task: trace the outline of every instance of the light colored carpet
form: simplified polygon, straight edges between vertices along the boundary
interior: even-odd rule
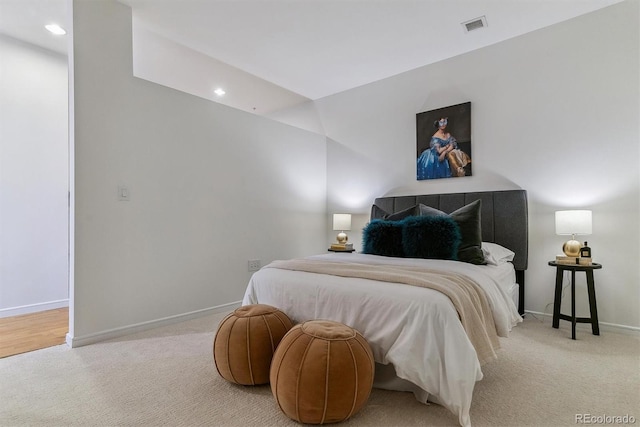
[[[212,344],[217,326],[224,314],[217,314],[73,350],[64,345],[0,359],[0,426],[299,426],[280,412],[268,386],[250,387],[231,384],[219,377],[213,362]],[[640,337],[606,332],[599,337],[579,329],[577,341],[570,340],[569,324],[561,321],[561,330],[553,329],[548,320],[543,323],[529,316],[525,322],[514,329],[509,339],[503,339],[499,359],[484,367],[485,378],[476,385],[471,413],[473,426],[547,426],[576,425],[576,414],[619,416],[628,414],[640,422]],[[419,404],[410,393],[374,390],[363,410],[342,425],[355,426],[456,426],[457,418],[441,406]]]

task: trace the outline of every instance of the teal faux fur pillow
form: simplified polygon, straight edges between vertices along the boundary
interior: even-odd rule
[[[457,259],[457,254],[461,239],[460,229],[456,222],[448,216],[431,216],[425,217],[411,216],[399,221],[373,219],[363,230],[363,253],[393,257],[427,258],[436,259]]]
[[[403,257],[404,255],[402,244],[402,221],[395,221],[374,219],[363,229],[363,246],[362,253],[369,254],[393,257]]]
[[[400,221],[403,223],[402,232],[402,246],[405,257],[416,258],[438,259],[457,260],[458,251],[461,241],[461,235],[460,228],[453,218],[446,216],[412,216]]]

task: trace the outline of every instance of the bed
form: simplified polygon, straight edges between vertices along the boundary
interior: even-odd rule
[[[511,329],[520,321],[524,306],[524,272],[527,267],[527,199],[525,190],[383,197],[376,199],[372,208],[371,221],[425,206],[446,213],[454,213],[471,205],[479,205],[483,255],[492,263],[481,265],[451,260],[385,256],[360,253],[328,253],[297,260],[276,261],[254,273],[246,289],[243,305],[261,303],[278,307],[296,323],[314,319],[327,319],[342,322],[359,330],[371,345],[376,363],[375,387],[413,392],[417,400],[434,402],[444,406],[458,416],[459,423],[464,426],[472,425],[469,412],[475,383],[483,378],[481,366],[494,358],[500,344],[496,337],[507,337]],[[456,299],[443,293],[451,278],[472,281],[482,299],[486,299],[483,319],[498,343],[492,357],[478,347],[474,322],[466,313],[462,315]],[[437,287],[404,285],[405,275],[414,281],[440,281],[435,279],[422,279],[442,276],[444,286]]]

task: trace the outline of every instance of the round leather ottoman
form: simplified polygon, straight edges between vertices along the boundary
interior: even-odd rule
[[[370,346],[361,334],[353,328],[337,322],[324,320],[313,320],[295,326],[284,336],[274,355],[270,371],[271,390],[280,408],[288,417],[299,422],[309,424],[323,424],[343,421],[355,414],[363,407],[370,395],[374,376],[374,360]]]
[[[227,380],[234,383],[244,385],[252,385],[267,384],[269,380],[269,371],[274,351],[285,334],[294,326],[288,316],[276,308],[268,305],[258,304],[240,307],[223,319],[220,324],[213,343],[214,362],[220,375]]]

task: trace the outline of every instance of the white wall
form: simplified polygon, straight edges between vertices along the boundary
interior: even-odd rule
[[[72,295],[75,310],[70,333],[71,344],[80,344],[120,329],[240,301],[251,274],[247,272],[247,259],[261,259],[263,264],[275,259],[306,255],[326,251],[326,143],[322,136],[276,122],[132,77],[131,10],[116,1],[73,1],[73,102],[75,173],[74,285]],[[129,186],[131,201],[117,201],[117,185]]]
[[[0,311],[0,317],[10,316],[59,307],[68,306],[68,101],[67,60],[64,56],[0,34]]]
[[[640,327],[640,273],[637,261],[640,257],[639,102],[639,2],[632,0],[460,56],[316,101],[316,105],[328,139],[327,170],[328,213],[345,211],[359,213],[365,218],[375,197],[386,195],[497,190],[520,188],[527,190],[529,199],[529,268],[527,272],[526,310],[551,313],[555,271],[546,264],[559,253],[565,237],[554,235],[554,211],[567,208],[593,209],[593,235],[584,238],[593,249],[593,257],[605,267],[595,273],[600,320],[605,323]],[[473,176],[446,180],[416,181],[416,140],[415,117],[417,113],[468,101],[472,102],[472,134]],[[584,315],[588,307],[583,275],[578,274],[578,315]],[[359,242],[361,235],[352,230],[350,239]]]

